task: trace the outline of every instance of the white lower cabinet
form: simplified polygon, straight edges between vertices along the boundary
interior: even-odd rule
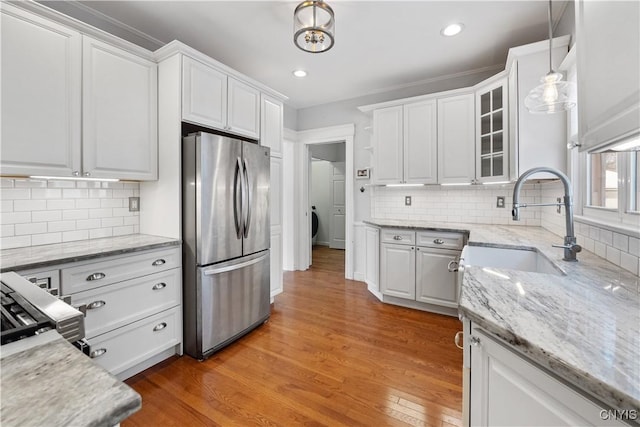
[[[283,292],[283,273],[282,262],[283,262],[282,233],[280,230],[274,232],[274,227],[272,227],[271,237],[270,260],[270,296],[272,300],[277,295]]]
[[[376,293],[380,292],[379,282],[380,250],[380,231],[378,227],[366,226],[365,229],[365,281],[367,284],[369,290]]]
[[[163,248],[103,258],[97,261],[80,262],[60,266],[60,293],[66,297],[70,297],[72,305],[86,311],[85,324],[85,335],[91,346],[91,359],[121,379],[127,378],[174,354],[182,354],[182,311],[181,306],[182,284],[181,251],[179,247]]]
[[[403,301],[411,302],[409,307],[453,315],[457,315],[458,299],[458,281],[457,274],[449,269],[449,264],[453,261],[457,261],[466,238],[462,233],[435,231],[411,231],[399,229],[387,229],[383,228],[380,233],[380,291],[383,295],[383,301],[403,305]]]
[[[600,413],[608,407],[595,403],[523,357],[499,342],[479,327],[473,327],[471,341],[471,374],[469,395],[470,426],[623,426],[622,422],[614,420],[603,420]]]

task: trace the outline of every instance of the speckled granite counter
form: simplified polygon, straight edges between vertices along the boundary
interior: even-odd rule
[[[0,417],[3,426],[114,426],[141,408],[141,398],[138,393],[98,366],[54,331],[38,336],[43,343],[32,348],[7,355],[2,354],[1,385]]]
[[[176,245],[180,244],[179,240],[156,236],[140,234],[131,235],[69,242],[65,243],[35,246],[4,250],[0,251],[0,272],[40,268],[58,264],[81,261],[96,258]]]
[[[473,224],[438,223],[423,221],[369,220],[364,223],[384,227],[457,231],[469,233],[469,245],[504,245],[535,248],[556,264],[566,275],[560,276],[511,270],[499,270],[504,277],[488,273],[479,267],[466,267],[460,295],[459,311],[484,329],[510,344],[531,359],[604,403],[620,409],[640,409],[640,281],[638,277],[587,251],[578,253],[578,263],[562,262],[563,251],[550,245],[562,243],[562,239],[540,227],[504,226]],[[521,291],[515,284],[520,283]]]

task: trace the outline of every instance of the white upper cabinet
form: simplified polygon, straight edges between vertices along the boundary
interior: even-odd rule
[[[475,96],[476,100],[475,112],[476,118],[476,163],[475,167],[478,182],[482,183],[486,182],[509,181],[508,161],[509,157],[508,151],[507,122],[508,117],[507,110],[507,78],[503,77],[477,88]]]
[[[397,106],[375,110],[373,111],[373,148],[374,152],[373,159],[374,160],[373,167],[372,176],[374,184],[388,184],[401,183],[403,179],[403,106]]]
[[[279,100],[263,93],[261,96],[261,118],[260,145],[271,148],[270,155],[273,157],[282,157],[283,122],[283,103]]]
[[[205,64],[183,55],[183,57],[182,118],[186,121],[256,139],[260,137],[260,92],[256,89]]]
[[[182,101],[182,116],[183,120],[215,128],[224,129],[226,125],[227,111],[227,75],[195,60],[183,55],[183,78]]]
[[[436,184],[438,179],[437,172],[437,107],[436,100],[431,100],[403,105],[404,123],[404,183]]]
[[[638,1],[601,2],[578,0],[576,4],[577,69],[579,114],[579,139],[582,144],[581,151],[600,147],[640,132],[640,5]]]
[[[373,180],[375,184],[412,183],[431,184],[437,183],[437,144],[436,117],[437,111],[436,100],[430,100],[374,110],[373,115],[374,136],[373,140],[374,154]]]
[[[81,158],[81,34],[58,24],[3,3],[1,14],[1,49],[2,55],[1,90],[1,120],[2,124],[0,173],[4,175],[44,175],[71,176],[74,170],[80,170]]]
[[[510,119],[507,125],[509,129],[510,171],[510,180],[517,180],[518,176],[534,167],[547,166],[566,172],[567,138],[565,113],[547,114],[536,114],[530,113],[524,104],[525,98],[532,89],[541,84],[540,80],[549,70],[549,41],[544,41],[510,49],[508,58],[509,76],[509,110],[508,115]],[[554,39],[552,55],[553,66],[559,66],[568,51],[569,35]],[[553,178],[552,174],[537,174],[536,178]]]
[[[157,180],[157,69],[155,63],[113,45],[96,40],[44,18],[6,4],[2,4],[2,175],[40,175],[66,177],[77,176],[138,180]]]
[[[438,180],[440,184],[455,183],[472,183],[475,178],[475,138],[474,115],[474,94],[470,93],[438,99]]]
[[[155,63],[100,41],[84,36],[83,41],[83,175],[98,178],[107,178],[116,177],[120,179],[141,180],[157,180],[157,67]]]

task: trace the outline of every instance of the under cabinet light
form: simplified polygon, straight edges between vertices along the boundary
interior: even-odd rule
[[[46,176],[29,176],[29,178],[33,179],[56,180],[80,181],[91,181],[112,182],[119,182],[119,179],[103,178],[76,177],[68,177]]]
[[[386,184],[386,187],[413,187],[424,186],[424,184],[408,183],[410,184]]]
[[[471,185],[471,183],[442,183],[441,186],[466,186]]]
[[[497,181],[495,182],[484,182],[481,184],[486,185],[495,185],[504,184],[508,184],[511,182],[509,181]]]

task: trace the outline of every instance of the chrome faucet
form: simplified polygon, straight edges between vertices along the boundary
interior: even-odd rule
[[[546,167],[537,167],[526,171],[518,179],[514,187],[512,216],[515,221],[520,221],[519,209],[529,206],[553,206],[564,205],[565,209],[566,234],[564,238],[564,245],[551,245],[554,247],[564,248],[564,255],[563,260],[568,261],[577,261],[576,254],[582,250],[582,247],[576,243],[576,239],[574,231],[573,214],[573,194],[571,184],[568,177],[563,173],[557,169]],[[519,203],[519,200],[521,188],[525,181],[532,175],[540,172],[545,172],[550,173],[559,177],[563,184],[565,193],[562,203],[547,203],[531,204]]]

